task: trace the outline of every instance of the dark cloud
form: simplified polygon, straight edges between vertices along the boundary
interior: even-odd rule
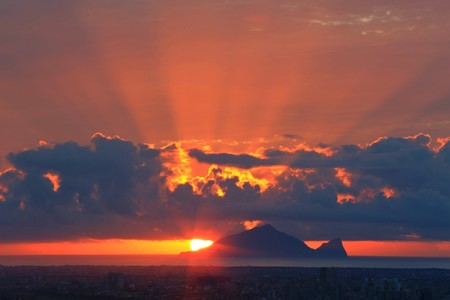
[[[290,229],[295,228],[303,238],[328,238],[332,236],[343,236],[350,239],[400,239],[417,234],[426,239],[449,239],[450,235],[445,230],[450,224],[447,217],[450,213],[450,189],[447,185],[450,181],[449,146],[448,142],[436,153],[430,147],[431,140],[428,135],[420,134],[414,137],[404,138],[391,137],[379,139],[367,146],[348,145],[333,148],[334,153],[328,156],[312,150],[301,150],[289,152],[272,149],[265,152],[266,158],[229,155],[202,154],[200,161],[217,164],[233,165],[240,168],[245,168],[251,165],[263,166],[284,164],[297,172],[287,171],[277,178],[277,185],[263,193],[261,203],[250,209],[253,218],[284,222],[291,220]],[[336,175],[336,168],[343,168],[350,176],[351,186],[345,185]],[[350,195],[351,201],[344,203],[337,203],[340,194]],[[298,171],[312,168],[313,172],[304,172],[298,177]],[[329,226],[327,233],[321,230]]]
[[[209,176],[197,183],[186,181],[170,189],[168,182],[174,173],[167,164],[176,165],[175,156],[165,157],[167,150],[178,152],[178,145],[157,150],[142,144],[96,134],[88,147],[69,142],[11,153],[6,157],[13,167],[0,174],[0,240],[56,240],[82,238],[137,238],[160,239],[188,236],[192,228],[204,227],[221,233],[237,230],[243,220],[259,220],[275,224],[283,230],[304,239],[326,239],[339,236],[344,239],[407,239],[418,236],[423,239],[450,240],[450,149],[450,141],[446,142],[439,150],[432,150],[430,137],[422,134],[407,138],[381,138],[366,146],[348,145],[332,148],[327,145],[328,152],[322,152],[325,146],[291,151],[276,149],[267,149],[263,158],[244,154],[236,155],[227,153],[209,154],[199,150],[190,150],[188,155],[202,162],[218,165],[210,170]],[[266,185],[228,173],[219,165],[239,167],[238,172],[251,172],[253,167],[269,168],[273,165],[285,165],[286,169],[276,175],[270,184]],[[59,188],[50,179],[58,179]]]
[[[108,138],[97,133],[92,139],[91,147],[80,146],[72,141],[50,147],[42,147],[11,154],[7,157],[15,169],[1,174],[0,181],[4,187],[3,192],[4,203],[0,203],[3,222],[11,226],[2,227],[0,234],[1,239],[30,238],[56,238],[96,235],[110,227],[109,237],[117,228],[117,219],[136,218],[143,210],[147,210],[148,202],[157,200],[160,186],[160,174],[162,167],[159,158],[159,151],[143,145],[136,145],[118,138]],[[58,176],[60,187],[55,192],[52,184],[44,175],[50,173]]]
[[[196,159],[200,162],[212,164],[239,166],[241,168],[248,169],[254,167],[266,165],[271,165],[275,164],[275,161],[270,161],[266,159],[262,159],[246,154],[241,154],[237,155],[225,153],[213,154],[207,154],[202,151],[198,149],[191,149],[189,152],[189,156]]]

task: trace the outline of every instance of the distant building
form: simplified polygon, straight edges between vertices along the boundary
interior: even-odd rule
[[[124,273],[116,272],[110,272],[108,275],[108,284],[110,288],[117,289],[123,289],[125,286],[125,277]]]
[[[320,280],[321,284],[326,285],[334,285],[336,282],[336,270],[335,268],[323,267],[321,268],[320,269]]]

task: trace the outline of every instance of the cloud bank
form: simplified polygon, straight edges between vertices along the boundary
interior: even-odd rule
[[[312,147],[301,144],[293,148],[268,146],[258,153],[216,153],[209,149],[185,149],[179,144],[158,148],[96,133],[87,147],[71,142],[50,145],[46,144],[7,155],[11,167],[0,174],[0,241],[61,240],[84,238],[122,238],[167,239],[189,237],[195,227],[222,233],[241,229],[246,221],[271,223],[302,239],[326,239],[337,237],[349,240],[405,240],[412,239],[435,240],[450,240],[450,139],[439,139],[440,145],[434,147],[430,135],[421,134],[411,137],[382,137],[367,145],[320,146]],[[190,175],[188,171],[195,163],[209,166],[208,173],[203,176]]]

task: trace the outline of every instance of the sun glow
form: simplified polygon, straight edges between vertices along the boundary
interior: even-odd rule
[[[127,239],[82,239],[82,240],[47,242],[30,242],[2,243],[0,249],[0,255],[146,255],[150,254],[155,255],[177,255],[181,252],[189,251],[190,240],[149,240]]]
[[[190,247],[192,251],[196,251],[210,246],[213,244],[213,241],[209,240],[196,239],[192,239],[190,243]]]

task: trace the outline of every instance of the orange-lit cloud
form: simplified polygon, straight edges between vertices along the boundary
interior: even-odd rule
[[[381,189],[382,193],[384,194],[386,198],[398,197],[398,193],[395,189],[387,187],[385,187]]]
[[[438,151],[447,144],[450,140],[450,136],[443,138],[438,138],[437,141],[439,145],[437,148],[437,152]]]
[[[168,181],[169,189],[174,190],[176,186],[180,184],[184,184],[189,182],[193,179],[191,163],[191,160],[186,150],[182,148],[179,144],[171,144],[165,148],[162,155],[165,161],[165,165],[169,172],[168,177]]]
[[[50,173],[45,173],[43,176],[49,180],[51,182],[52,186],[54,192],[57,192],[59,190],[60,184],[60,180],[59,175],[55,173],[52,173],[48,172]]]
[[[350,194],[339,194],[338,192],[337,197],[337,201],[339,204],[343,204],[347,202],[352,202],[356,201],[356,197]]]
[[[336,172],[336,177],[340,180],[341,180],[344,185],[348,187],[350,187],[352,183],[351,180],[351,174],[346,171],[345,168],[335,168]]]
[[[206,169],[199,164],[196,159],[192,158],[182,144],[171,144],[162,149],[163,164],[168,171],[167,178],[167,185],[172,192],[177,186],[188,183],[192,186],[194,192],[198,194],[202,194],[202,189],[209,183],[213,183],[210,190],[217,196],[222,197],[226,194],[226,190],[220,184],[221,181],[232,179],[237,179],[236,185],[241,188],[246,184],[253,186],[258,186],[262,192],[275,185],[275,179],[287,167],[279,166],[269,166],[265,168],[255,168],[251,170],[232,167],[220,167],[215,164],[209,165]],[[202,149],[209,151],[211,150],[211,146],[203,145]]]
[[[260,220],[246,220],[241,222],[241,223],[245,228],[245,230],[250,230],[262,224],[262,221]]]

